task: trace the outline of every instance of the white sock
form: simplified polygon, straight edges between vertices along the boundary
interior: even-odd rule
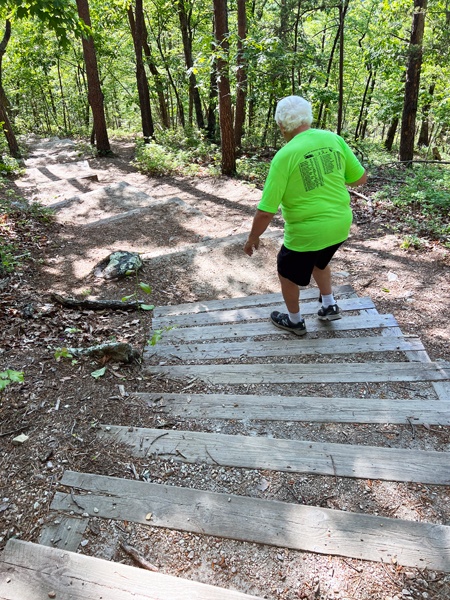
[[[300,312],[296,313],[292,313],[288,312],[290,321],[294,324],[298,324],[301,320],[301,314]]]
[[[328,307],[333,305],[336,304],[335,300],[333,296],[333,293],[332,293],[328,295],[322,295],[322,304],[324,308],[328,308]]]

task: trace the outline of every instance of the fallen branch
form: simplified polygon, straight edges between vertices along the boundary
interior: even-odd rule
[[[352,188],[351,190],[350,188],[349,193],[354,195],[368,202],[368,203],[372,203],[372,200],[366,196],[360,193],[355,191]]]
[[[95,310],[102,310],[106,309],[117,310],[137,310],[141,305],[145,305],[147,303],[138,301],[127,301],[123,302],[119,300],[95,300],[68,298],[62,296],[58,294],[53,294],[49,297],[53,302],[58,303],[68,308]]]
[[[384,167],[392,165],[417,163],[421,163],[439,165],[449,165],[450,163],[449,161],[429,160],[408,160],[406,161],[397,161],[380,165],[380,166]]]
[[[130,546],[126,542],[120,542],[120,546],[123,551],[129,555],[141,566],[146,569],[154,572],[158,572],[158,568],[152,564],[139,554],[136,549]]]
[[[113,360],[129,363],[134,359],[138,359],[140,355],[137,350],[132,348],[131,344],[120,342],[118,343],[108,343],[86,348],[67,348],[67,353],[73,356],[86,356],[98,358],[108,357]]]

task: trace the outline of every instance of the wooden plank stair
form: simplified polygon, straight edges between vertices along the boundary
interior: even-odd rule
[[[433,390],[439,399],[422,401],[398,396],[394,399],[223,394],[156,393],[138,394],[154,412],[181,418],[245,419],[350,423],[405,423],[450,425],[450,367],[431,361],[417,336],[404,337],[393,315],[379,315],[370,298],[357,298],[349,285],[334,288],[343,310],[359,313],[328,324],[307,317],[307,329],[316,337],[297,339],[276,329],[267,321],[267,314],[282,301],[279,293],[164,307],[154,310],[154,329],[177,326],[164,334],[163,341],[147,353],[148,358],[177,359],[188,363],[144,367],[152,377],[188,378],[229,385],[271,383],[291,385],[296,383],[419,382]],[[56,511],[81,513],[69,494],[72,487],[77,501],[90,516],[120,520],[306,551],[385,562],[392,559],[405,566],[450,571],[450,527],[438,525],[259,499],[67,471],[60,482],[68,492],[56,492],[51,508]],[[404,481],[450,485],[450,468],[447,453],[217,434],[177,430],[166,431],[105,425],[98,434],[129,446],[130,455],[143,456],[155,454],[160,459],[243,468]],[[213,364],[209,362],[253,358],[289,357],[289,362],[262,364]],[[318,309],[317,290],[302,290],[302,309],[307,316]],[[384,352],[402,353],[408,361],[390,360],[385,360]],[[361,362],[361,354],[377,352],[378,360]],[[307,356],[331,358],[332,362],[310,363]]]
[[[5,600],[47,600],[52,597],[58,600],[246,600],[259,600],[253,596],[181,578],[144,570],[122,564],[84,555],[11,539],[4,550],[0,564],[0,599]]]

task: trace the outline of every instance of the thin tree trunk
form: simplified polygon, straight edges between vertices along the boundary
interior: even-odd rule
[[[360,139],[363,140],[365,139],[366,132],[368,121],[367,117],[370,106],[372,101],[373,95],[374,90],[376,82],[376,73],[374,73],[372,79],[372,81],[369,95],[367,99],[365,113],[365,117],[361,130],[360,135]]]
[[[166,70],[169,80],[176,98],[178,111],[177,114],[177,118],[179,118],[181,126],[184,128],[185,126],[185,121],[184,108],[178,92],[177,88],[173,79],[169,68],[163,52],[160,41],[161,40],[157,39],[157,46],[163,60],[164,66]]]
[[[70,123],[68,120],[68,113],[67,113],[66,108],[66,104],[65,100],[63,87],[61,74],[60,67],[60,61],[58,57],[57,64],[57,69],[60,88],[61,96],[63,111],[63,117],[65,129],[67,132],[70,127]],[[67,114],[67,118],[66,116],[66,112]]]
[[[87,38],[83,37],[82,40],[88,87],[88,100],[92,110],[96,139],[97,143],[96,145],[99,155],[107,155],[111,153],[105,118],[104,103],[104,97],[101,88],[98,70],[97,59],[93,38],[90,36]],[[91,24],[89,9],[88,0],[76,0],[78,14],[81,20],[90,28]]]
[[[369,75],[366,84],[363,96],[360,110],[354,137],[355,141],[358,139],[359,130],[362,120],[367,95],[370,83],[372,76],[372,72],[369,72]]]
[[[143,25],[143,48],[147,63],[150,71],[155,80],[157,93],[159,102],[160,112],[163,127],[168,128],[170,127],[166,98],[164,94],[165,88],[161,75],[158,70],[154,61],[150,46],[148,42],[148,33],[144,18]]]
[[[399,117],[397,116],[392,119],[392,120],[388,130],[385,142],[384,141],[384,146],[386,150],[391,151],[394,141],[399,121]]]
[[[214,142],[216,138],[216,110],[218,93],[217,82],[217,63],[216,59],[214,59],[211,70],[210,76],[209,99],[208,113],[207,136],[208,140]]]
[[[428,114],[431,107],[431,98],[424,106],[422,111],[423,113],[423,117],[418,141],[418,145],[429,146],[429,127]],[[429,88],[429,96],[432,97],[434,93],[435,83],[433,82]]]
[[[344,28],[345,12],[341,2],[339,8],[340,35],[339,70],[339,97],[338,104],[337,127],[337,134],[340,135],[342,127],[343,103],[343,88],[344,54]]]
[[[425,24],[425,12],[427,8],[427,0],[414,0],[414,9],[408,58],[406,72],[406,78],[400,140],[399,159],[402,161],[412,160],[414,153],[414,138],[421,70],[422,62],[422,46]]]
[[[215,37],[219,52],[217,59],[218,77],[219,107],[222,158],[221,169],[223,175],[230,175],[235,172],[236,168],[235,148],[230,87],[228,69],[228,52],[229,54],[228,31],[227,0],[214,0],[214,11]]]
[[[199,129],[205,129],[201,101],[196,78],[193,68],[192,49],[192,41],[190,31],[190,15],[187,14],[184,0],[178,0],[178,12],[182,37],[185,60],[188,71],[190,88],[190,92],[195,109],[197,125]]]
[[[241,143],[243,131],[243,127],[245,120],[245,110],[247,87],[247,75],[246,62],[243,50],[243,40],[245,40],[247,34],[246,13],[246,0],[237,0],[238,26],[237,57],[237,64],[236,81],[237,85],[236,96],[235,127],[235,143],[238,148],[241,148]]]
[[[270,94],[269,101],[269,107],[267,115],[264,129],[263,134],[261,141],[261,146],[265,146],[271,117],[272,113],[273,96],[271,95]]]
[[[330,75],[335,51],[340,35],[340,25],[339,25],[333,44],[328,63],[327,67],[326,78],[324,86],[324,90],[328,88]],[[317,126],[320,127],[321,117],[322,119],[322,113],[325,102],[323,100],[320,105],[319,111],[317,119]]]
[[[136,60],[136,76],[140,109],[143,135],[145,143],[149,143],[154,134],[154,128],[150,100],[149,87],[144,65],[142,52],[143,48],[143,7],[142,0],[136,0],[135,5],[136,19],[133,28],[133,11],[130,5],[127,11],[134,45]]]
[[[4,98],[6,98],[2,83],[2,63],[3,57],[6,51],[6,48],[11,36],[11,23],[9,19],[6,19],[5,30],[4,36],[0,44],[0,87],[1,91],[0,96],[0,119],[5,137],[7,141],[10,153],[15,158],[21,158],[21,155],[17,140],[14,133],[7,113],[6,106],[4,103]]]

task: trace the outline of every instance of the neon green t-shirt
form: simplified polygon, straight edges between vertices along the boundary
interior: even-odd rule
[[[344,241],[348,236],[352,220],[349,194],[344,183],[352,183],[363,177],[364,169],[349,147],[341,137],[329,131],[310,129],[297,135],[278,152],[273,159],[258,208],[263,211],[276,213],[280,205],[285,223],[284,246],[289,249],[302,252],[319,250]]]

